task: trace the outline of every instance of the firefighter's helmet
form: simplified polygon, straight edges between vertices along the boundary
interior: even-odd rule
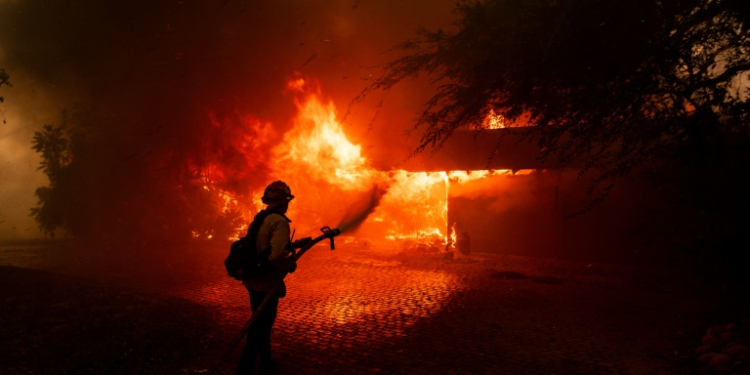
[[[267,186],[261,199],[264,204],[269,205],[279,205],[290,202],[294,198],[288,185],[282,181],[276,181]]]

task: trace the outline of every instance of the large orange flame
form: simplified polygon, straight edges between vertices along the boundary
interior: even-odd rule
[[[245,163],[263,162],[268,169],[270,180],[284,180],[289,184],[297,197],[289,208],[298,230],[311,231],[323,225],[332,225],[340,220],[347,208],[363,198],[372,196],[373,189],[386,192],[380,198],[379,205],[359,227],[357,235],[374,241],[385,240],[415,240],[427,243],[441,242],[445,244],[456,241],[449,239],[447,216],[449,184],[462,184],[479,179],[529,172],[502,170],[428,172],[410,172],[402,170],[384,171],[375,169],[363,154],[361,147],[349,141],[339,120],[333,103],[325,100],[317,85],[297,76],[288,82],[287,89],[294,94],[297,113],[283,139],[271,148],[267,155],[257,155],[267,138],[272,138],[273,129],[269,124],[255,120],[247,121],[247,135],[232,138],[238,140],[234,145],[244,157]],[[244,194],[231,194],[226,187],[228,176],[242,172],[242,167],[232,170],[223,170],[212,163],[207,169],[211,177],[205,180],[207,190],[215,191],[223,205],[222,210],[240,209],[247,222],[262,206],[260,199],[262,191],[251,191]]]
[[[292,130],[285,134],[283,143],[274,150],[277,170],[285,168],[290,165],[306,169],[306,174],[335,184],[347,190],[356,190],[368,185],[372,177],[372,169],[367,166],[367,161],[361,154],[361,147],[353,144],[346,137],[340,124],[337,119],[333,103],[322,104],[316,92],[307,95],[302,102],[297,101],[298,115],[294,122]],[[296,87],[303,91],[304,83],[297,80]]]

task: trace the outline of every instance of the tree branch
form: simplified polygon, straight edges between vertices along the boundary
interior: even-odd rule
[[[692,92],[698,89],[704,88],[715,85],[732,77],[741,72],[750,70],[750,62],[746,62],[746,63],[733,66],[724,71],[724,72],[713,78],[705,80],[701,82],[697,82],[687,86],[688,92]]]

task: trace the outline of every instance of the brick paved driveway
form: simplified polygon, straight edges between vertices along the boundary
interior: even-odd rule
[[[706,307],[675,291],[656,280],[650,285],[646,277],[633,281],[631,275],[600,266],[516,257],[477,255],[468,260],[446,260],[396,256],[396,249],[342,245],[333,253],[323,246],[316,247],[301,259],[298,271],[288,278],[288,296],[282,299],[273,342],[276,357],[281,361],[280,373],[296,374],[679,374],[686,370],[675,368],[670,358],[676,349],[675,335],[690,333],[681,326],[681,317]],[[222,252],[203,254],[198,267],[158,282],[121,278],[121,282],[185,298],[211,308],[217,315],[222,332],[217,332],[219,345],[206,349],[204,355],[188,360],[183,373],[205,373],[226,348],[227,344],[249,316],[247,294],[241,285],[225,276],[221,264]],[[230,374],[238,360],[238,349],[218,373]],[[8,258],[0,257],[0,263],[9,263]]]
[[[342,246],[334,253],[320,245],[300,260],[299,270],[288,278],[288,297],[282,300],[273,343],[283,373],[298,374],[594,374],[682,374],[668,360],[675,350],[674,333],[682,329],[675,320],[689,309],[698,310],[702,307],[684,296],[647,285],[636,285],[604,268],[551,261],[541,266],[533,259],[477,255],[468,260],[446,260],[396,256],[394,249]],[[215,308],[220,312],[228,338],[248,317],[247,295],[241,285],[225,277],[221,268],[217,266],[210,280],[181,288],[171,288],[169,292]],[[229,374],[237,358],[235,354],[224,371]]]

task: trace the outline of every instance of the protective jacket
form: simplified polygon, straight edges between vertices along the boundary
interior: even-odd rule
[[[288,271],[292,270],[295,266],[295,262],[289,251],[291,248],[289,219],[281,213],[273,212],[265,218],[260,228],[258,233],[256,246],[259,253],[263,253],[270,249],[269,256],[269,260],[274,269],[257,276],[251,277],[243,280],[243,283],[247,288],[263,292],[269,292],[278,282],[282,282],[282,287],[276,292],[283,296],[286,294],[286,287],[283,283],[283,279]]]

